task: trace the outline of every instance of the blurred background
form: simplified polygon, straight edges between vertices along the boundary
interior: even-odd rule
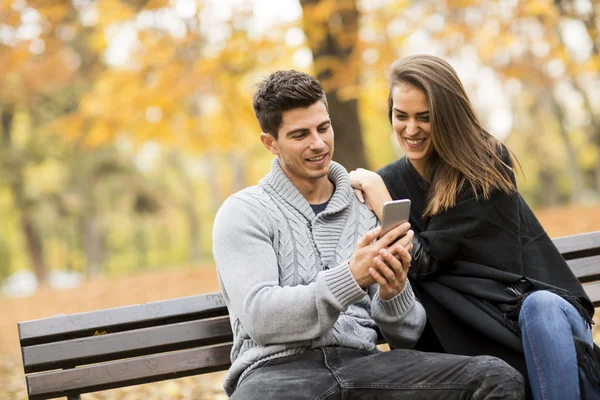
[[[327,93],[336,137],[336,159],[350,170],[361,166],[376,169],[401,156],[387,118],[387,66],[400,57],[423,52],[444,57],[455,67],[486,128],[513,150],[524,168],[518,186],[552,237],[600,230],[600,0],[0,0],[0,384],[7,399],[26,398],[16,333],[16,321],[215,291],[219,291],[211,255],[211,223],[220,204],[230,194],[256,182],[268,171],[271,158],[258,139],[260,129],[252,113],[251,96],[258,81],[277,69],[299,69],[319,77]],[[222,373],[91,395],[92,398],[160,398],[222,398]]]

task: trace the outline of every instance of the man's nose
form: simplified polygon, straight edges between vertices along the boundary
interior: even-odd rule
[[[314,131],[312,135],[313,139],[311,142],[311,148],[314,149],[318,149],[322,148],[326,145],[323,139],[319,133]]]

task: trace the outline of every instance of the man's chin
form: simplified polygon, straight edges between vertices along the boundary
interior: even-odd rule
[[[312,179],[320,179],[327,176],[329,171],[329,166],[318,171],[314,171],[310,174],[309,174]]]

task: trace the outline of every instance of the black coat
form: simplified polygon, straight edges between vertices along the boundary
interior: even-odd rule
[[[456,206],[431,218],[423,218],[426,202],[428,185],[418,174],[407,159],[403,157],[378,171],[382,177],[393,199],[411,199],[410,223],[415,235],[412,263],[409,276],[413,286],[428,315],[428,326],[418,345],[419,349],[466,355],[492,355],[501,358],[527,376],[518,323],[518,311],[525,296],[534,290],[548,289],[559,293],[579,309],[583,317],[590,321],[595,309],[580,284],[520,194],[511,195],[495,190],[488,201],[472,196],[459,196]]]

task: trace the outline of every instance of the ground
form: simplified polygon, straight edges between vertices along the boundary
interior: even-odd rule
[[[73,313],[198,294],[215,292],[219,290],[215,269],[213,265],[197,266],[156,271],[148,271],[131,276],[104,278],[88,282],[75,289],[60,291],[43,288],[32,296],[20,299],[0,298],[1,305],[0,312],[0,389],[0,400],[27,399],[19,350],[17,332],[17,322],[22,321],[50,317],[58,313]],[[83,396],[85,400],[100,399],[226,399],[222,389],[224,372],[198,376],[96,393]],[[535,212],[552,238],[556,237],[592,231],[600,229],[600,206],[571,206]],[[596,342],[600,344],[600,329],[595,329]]]

